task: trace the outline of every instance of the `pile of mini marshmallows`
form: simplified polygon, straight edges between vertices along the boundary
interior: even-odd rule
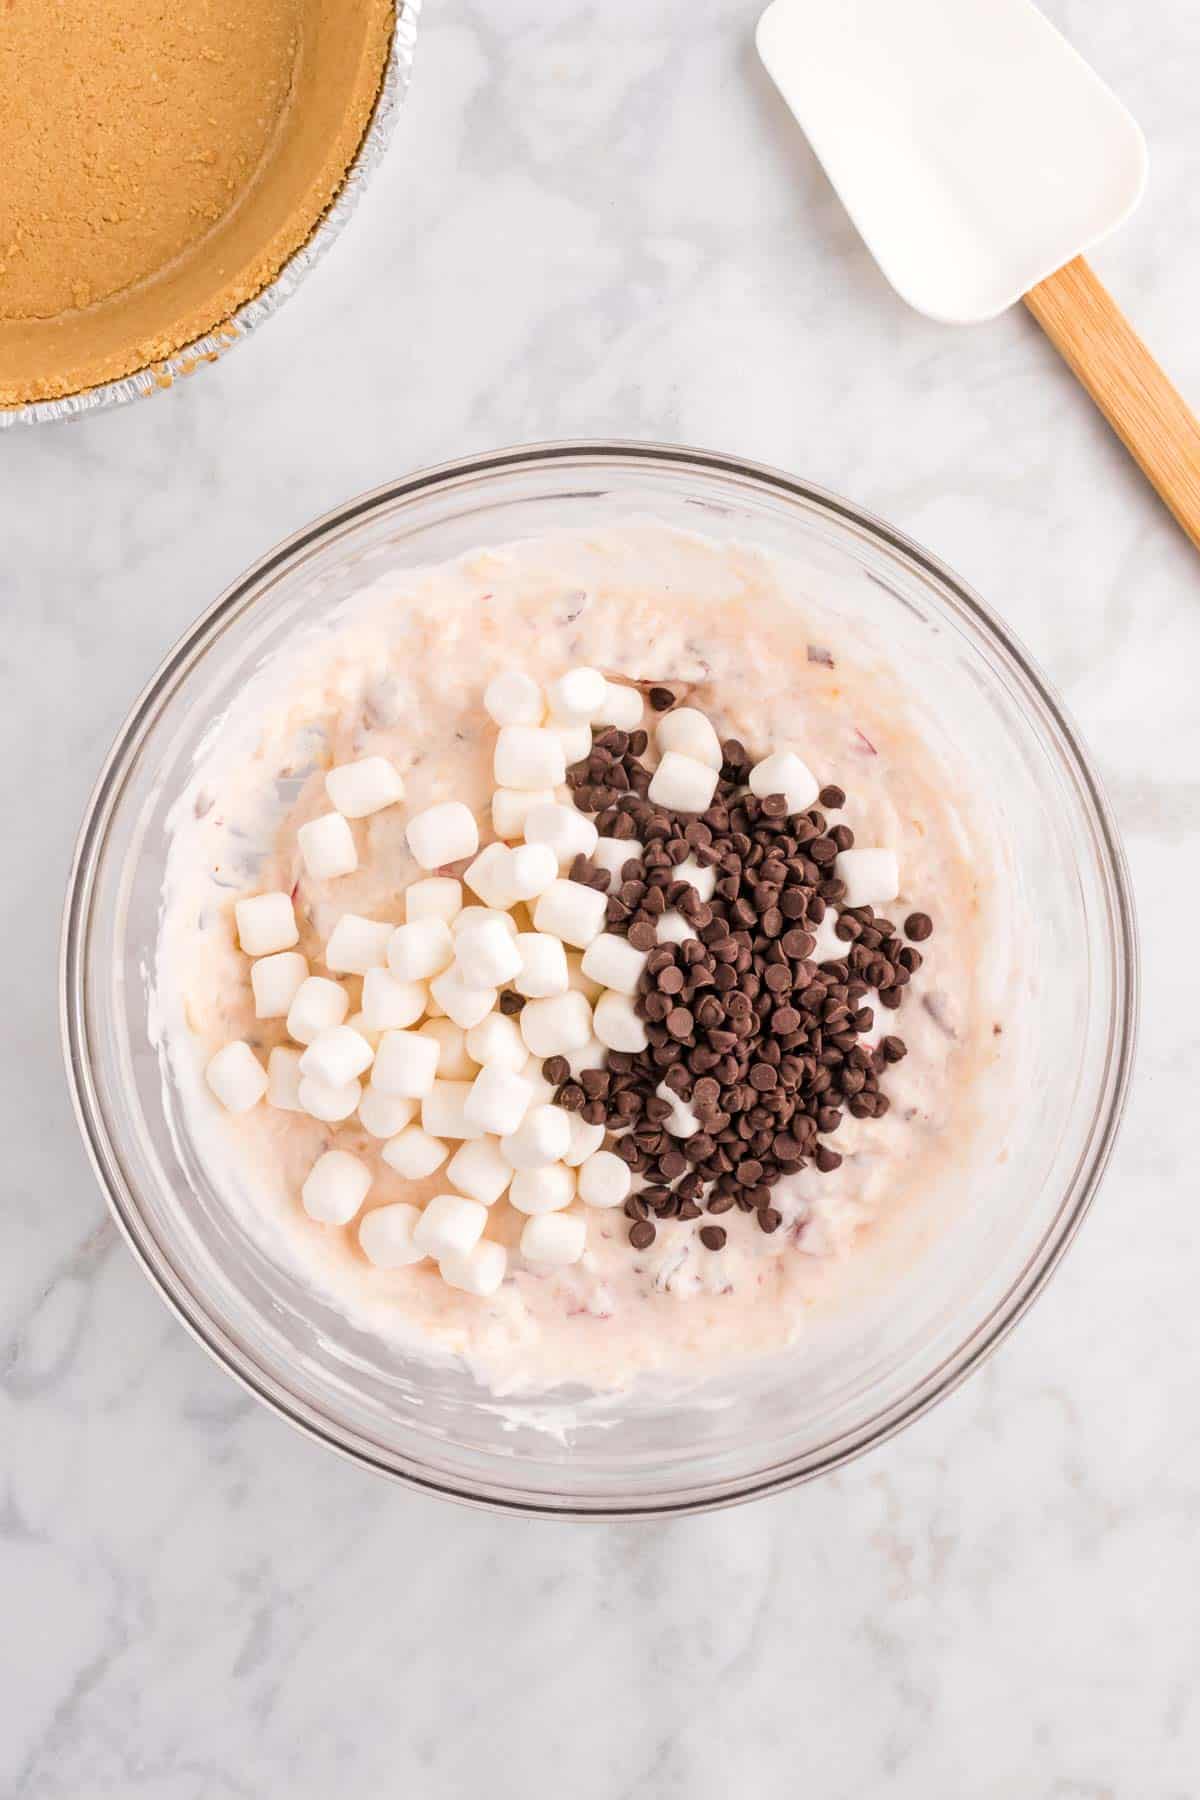
[[[257,1018],[282,1018],[295,1045],[272,1049],[266,1070],[246,1041],[228,1043],[206,1066],[208,1086],[231,1113],[244,1113],[261,1101],[335,1125],[353,1118],[382,1144],[388,1166],[415,1182],[444,1168],[448,1186],[422,1209],[403,1203],[375,1207],[360,1219],[359,1242],[370,1262],[390,1269],[433,1258],[447,1283],[479,1296],[494,1293],[506,1274],[506,1249],[485,1236],[489,1208],[504,1195],[526,1218],[519,1249],[530,1265],[571,1265],[585,1253],[586,1219],[576,1206],[619,1207],[630,1191],[631,1175],[619,1158],[603,1149],[604,1130],[553,1104],[540,1064],[549,1056],[566,1055],[574,1070],[603,1065],[607,1050],[593,1026],[593,1004],[604,992],[599,973],[583,972],[581,955],[603,936],[606,896],[563,875],[579,853],[596,850],[596,829],[563,796],[567,765],[590,753],[592,723],[636,727],[644,709],[640,692],[573,669],[545,692],[523,674],[502,674],[486,689],[485,708],[498,726],[492,818],[497,840],[480,851],[476,817],[460,800],[436,804],[408,819],[405,835],[413,857],[430,874],[407,888],[402,926],[343,913],[323,949],[329,976],[309,974],[290,895],[266,892],[236,903],[238,942],[248,957]],[[329,882],[358,869],[358,854],[350,823],[403,801],[403,778],[384,757],[374,756],[329,771],[325,785],[333,810],[299,828],[298,847],[308,875]],[[348,1225],[370,1195],[371,1171],[361,1157],[333,1148],[318,1158],[302,1187],[302,1205],[320,1223]],[[609,943],[622,962],[620,999],[632,1020],[631,994],[643,959],[615,937]],[[361,1010],[349,1018],[350,996],[338,976],[362,977]],[[500,1008],[502,988],[525,1001],[518,1017]],[[631,848],[613,843],[618,868]]]
[[[491,810],[496,840],[480,850],[476,817],[461,800],[437,803],[407,821],[406,843],[426,877],[408,886],[402,926],[343,913],[323,949],[329,975],[362,977],[361,1010],[350,1017],[348,990],[337,980],[308,972],[290,895],[278,891],[245,898],[235,906],[239,943],[248,957],[257,1018],[282,1018],[295,1045],[272,1049],[266,1070],[246,1041],[227,1043],[206,1066],[208,1086],[231,1113],[242,1114],[262,1101],[336,1125],[352,1118],[383,1143],[382,1160],[410,1181],[424,1180],[444,1168],[448,1187],[423,1206],[385,1203],[362,1214],[357,1238],[369,1261],[389,1270],[434,1259],[445,1283],[481,1297],[494,1293],[506,1276],[507,1250],[485,1235],[490,1208],[502,1197],[526,1217],[520,1253],[533,1268],[573,1265],[586,1251],[586,1215],[576,1207],[620,1208],[634,1185],[628,1164],[604,1147],[605,1129],[555,1105],[540,1065],[564,1057],[573,1075],[606,1065],[608,1051],[641,1052],[649,1041],[635,999],[648,954],[606,929],[607,895],[566,874],[580,856],[615,879],[641,846],[627,839],[603,838],[564,788],[567,767],[590,755],[593,726],[635,731],[644,713],[640,691],[577,667],[543,689],[518,671],[495,677],[483,700],[498,729]],[[299,828],[297,845],[309,876],[328,882],[359,867],[350,823],[403,801],[403,778],[384,757],[374,756],[329,770],[325,785],[333,810]],[[659,722],[659,762],[647,791],[650,802],[676,812],[703,812],[712,802],[721,766],[716,734],[701,713],[675,712]],[[371,1190],[372,1172],[361,1157],[333,1148],[319,1156],[302,1187],[302,1203],[313,1220],[343,1227],[359,1216]],[[871,849],[838,858],[850,905],[887,903],[899,891],[895,854]],[[783,750],[755,767],[751,791],[787,794],[790,811],[814,804],[818,784],[794,752]],[[684,1137],[698,1127],[690,1108],[680,1105],[666,1127]],[[689,863],[676,872],[704,890],[715,872]],[[663,936],[692,935],[676,912],[662,920]]]

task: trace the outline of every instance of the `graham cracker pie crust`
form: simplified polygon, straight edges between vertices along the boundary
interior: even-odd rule
[[[219,327],[270,283],[309,236],[340,187],[370,122],[396,21],[391,0],[32,0],[0,1],[0,407],[62,397],[145,369]]]

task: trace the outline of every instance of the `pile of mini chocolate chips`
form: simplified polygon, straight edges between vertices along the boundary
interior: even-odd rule
[[[874,1049],[858,1040],[875,1022],[864,997],[874,988],[883,1007],[896,1010],[923,958],[914,946],[934,929],[927,913],[912,913],[904,923],[905,944],[891,921],[866,907],[840,909],[835,932],[847,945],[843,958],[815,965],[813,931],[847,891],[833,871],[837,854],[854,843],[850,829],[825,818],[845,805],[844,791],[829,785],[819,795],[820,808],[789,816],[783,795],[756,798],[745,790],[752,761],[741,742],[727,739],[714,803],[701,816],[671,812],[648,802],[647,732],[606,729],[595,735],[591,754],[567,774],[577,808],[593,816],[601,835],[640,842],[617,881],[581,856],[570,870],[571,878],[608,892],[607,929],[649,954],[634,1003],[645,1023],[650,1047],[637,1054],[610,1051],[604,1069],[584,1069],[576,1081],[561,1056],[543,1064],[560,1105],[622,1134],[614,1149],[648,1183],[626,1201],[630,1243],[643,1250],[656,1238],[654,1219],[717,1217],[738,1207],[770,1234],[783,1222],[770,1192],[779,1181],[811,1164],[828,1173],[843,1159],[824,1139],[837,1131],[846,1109],[857,1118],[882,1116],[890,1104],[880,1085],[885,1068],[907,1054],[900,1036],[886,1035]],[[660,1083],[692,1106],[701,1128],[683,1139],[663,1127],[674,1109],[655,1091]],[[711,902],[673,872],[689,856],[718,873]],[[681,943],[658,943],[657,920],[675,908],[697,935]],[[705,1246],[716,1251],[726,1243],[726,1227],[713,1221],[698,1232]],[[664,712],[676,697],[666,686],[649,690],[651,707]]]

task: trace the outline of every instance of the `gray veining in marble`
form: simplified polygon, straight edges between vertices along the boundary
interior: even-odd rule
[[[1168,926],[1200,881],[1200,565],[1023,312],[962,332],[911,315],[881,281],[752,55],[755,0],[608,0],[606,5],[444,3],[427,8],[413,92],[384,170],[334,253],[255,341],[167,395],[81,424],[0,438],[0,816],[4,821],[0,1255],[0,1793],[21,1800],[221,1800],[227,1796],[638,1796],[778,1795],[1181,1800],[1200,1791],[1200,1478],[1196,1083],[1200,1062],[1199,965],[1168,950]],[[939,552],[1004,612],[1065,693],[1096,753],[1122,821],[1137,885],[1145,949],[1144,1043],[1131,1115],[1099,1205],[1054,1285],[995,1360],[931,1417],[837,1478],[750,1509],[661,1526],[575,1528],[489,1518],[407,1495],[321,1452],[244,1397],[175,1324],[117,1241],[74,1133],[59,1066],[55,996],[57,913],[75,826],[102,753],[140,683],[197,610],[269,544],[344,497],[418,465],[503,442],[595,433],[677,439],[779,462],[860,500]],[[1147,127],[1152,181],[1141,211],[1093,260],[1194,405],[1200,406],[1200,12],[1171,0],[1055,0],[1049,9]]]

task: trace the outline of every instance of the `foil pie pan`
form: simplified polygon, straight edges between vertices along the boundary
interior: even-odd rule
[[[336,196],[304,244],[295,251],[271,283],[214,330],[184,346],[169,357],[130,375],[63,397],[0,409],[0,432],[19,425],[76,418],[161,391],[210,364],[257,329],[278,310],[339,235],[383,157],[410,82],[421,0],[397,0],[394,32],[375,105],[368,126]]]

